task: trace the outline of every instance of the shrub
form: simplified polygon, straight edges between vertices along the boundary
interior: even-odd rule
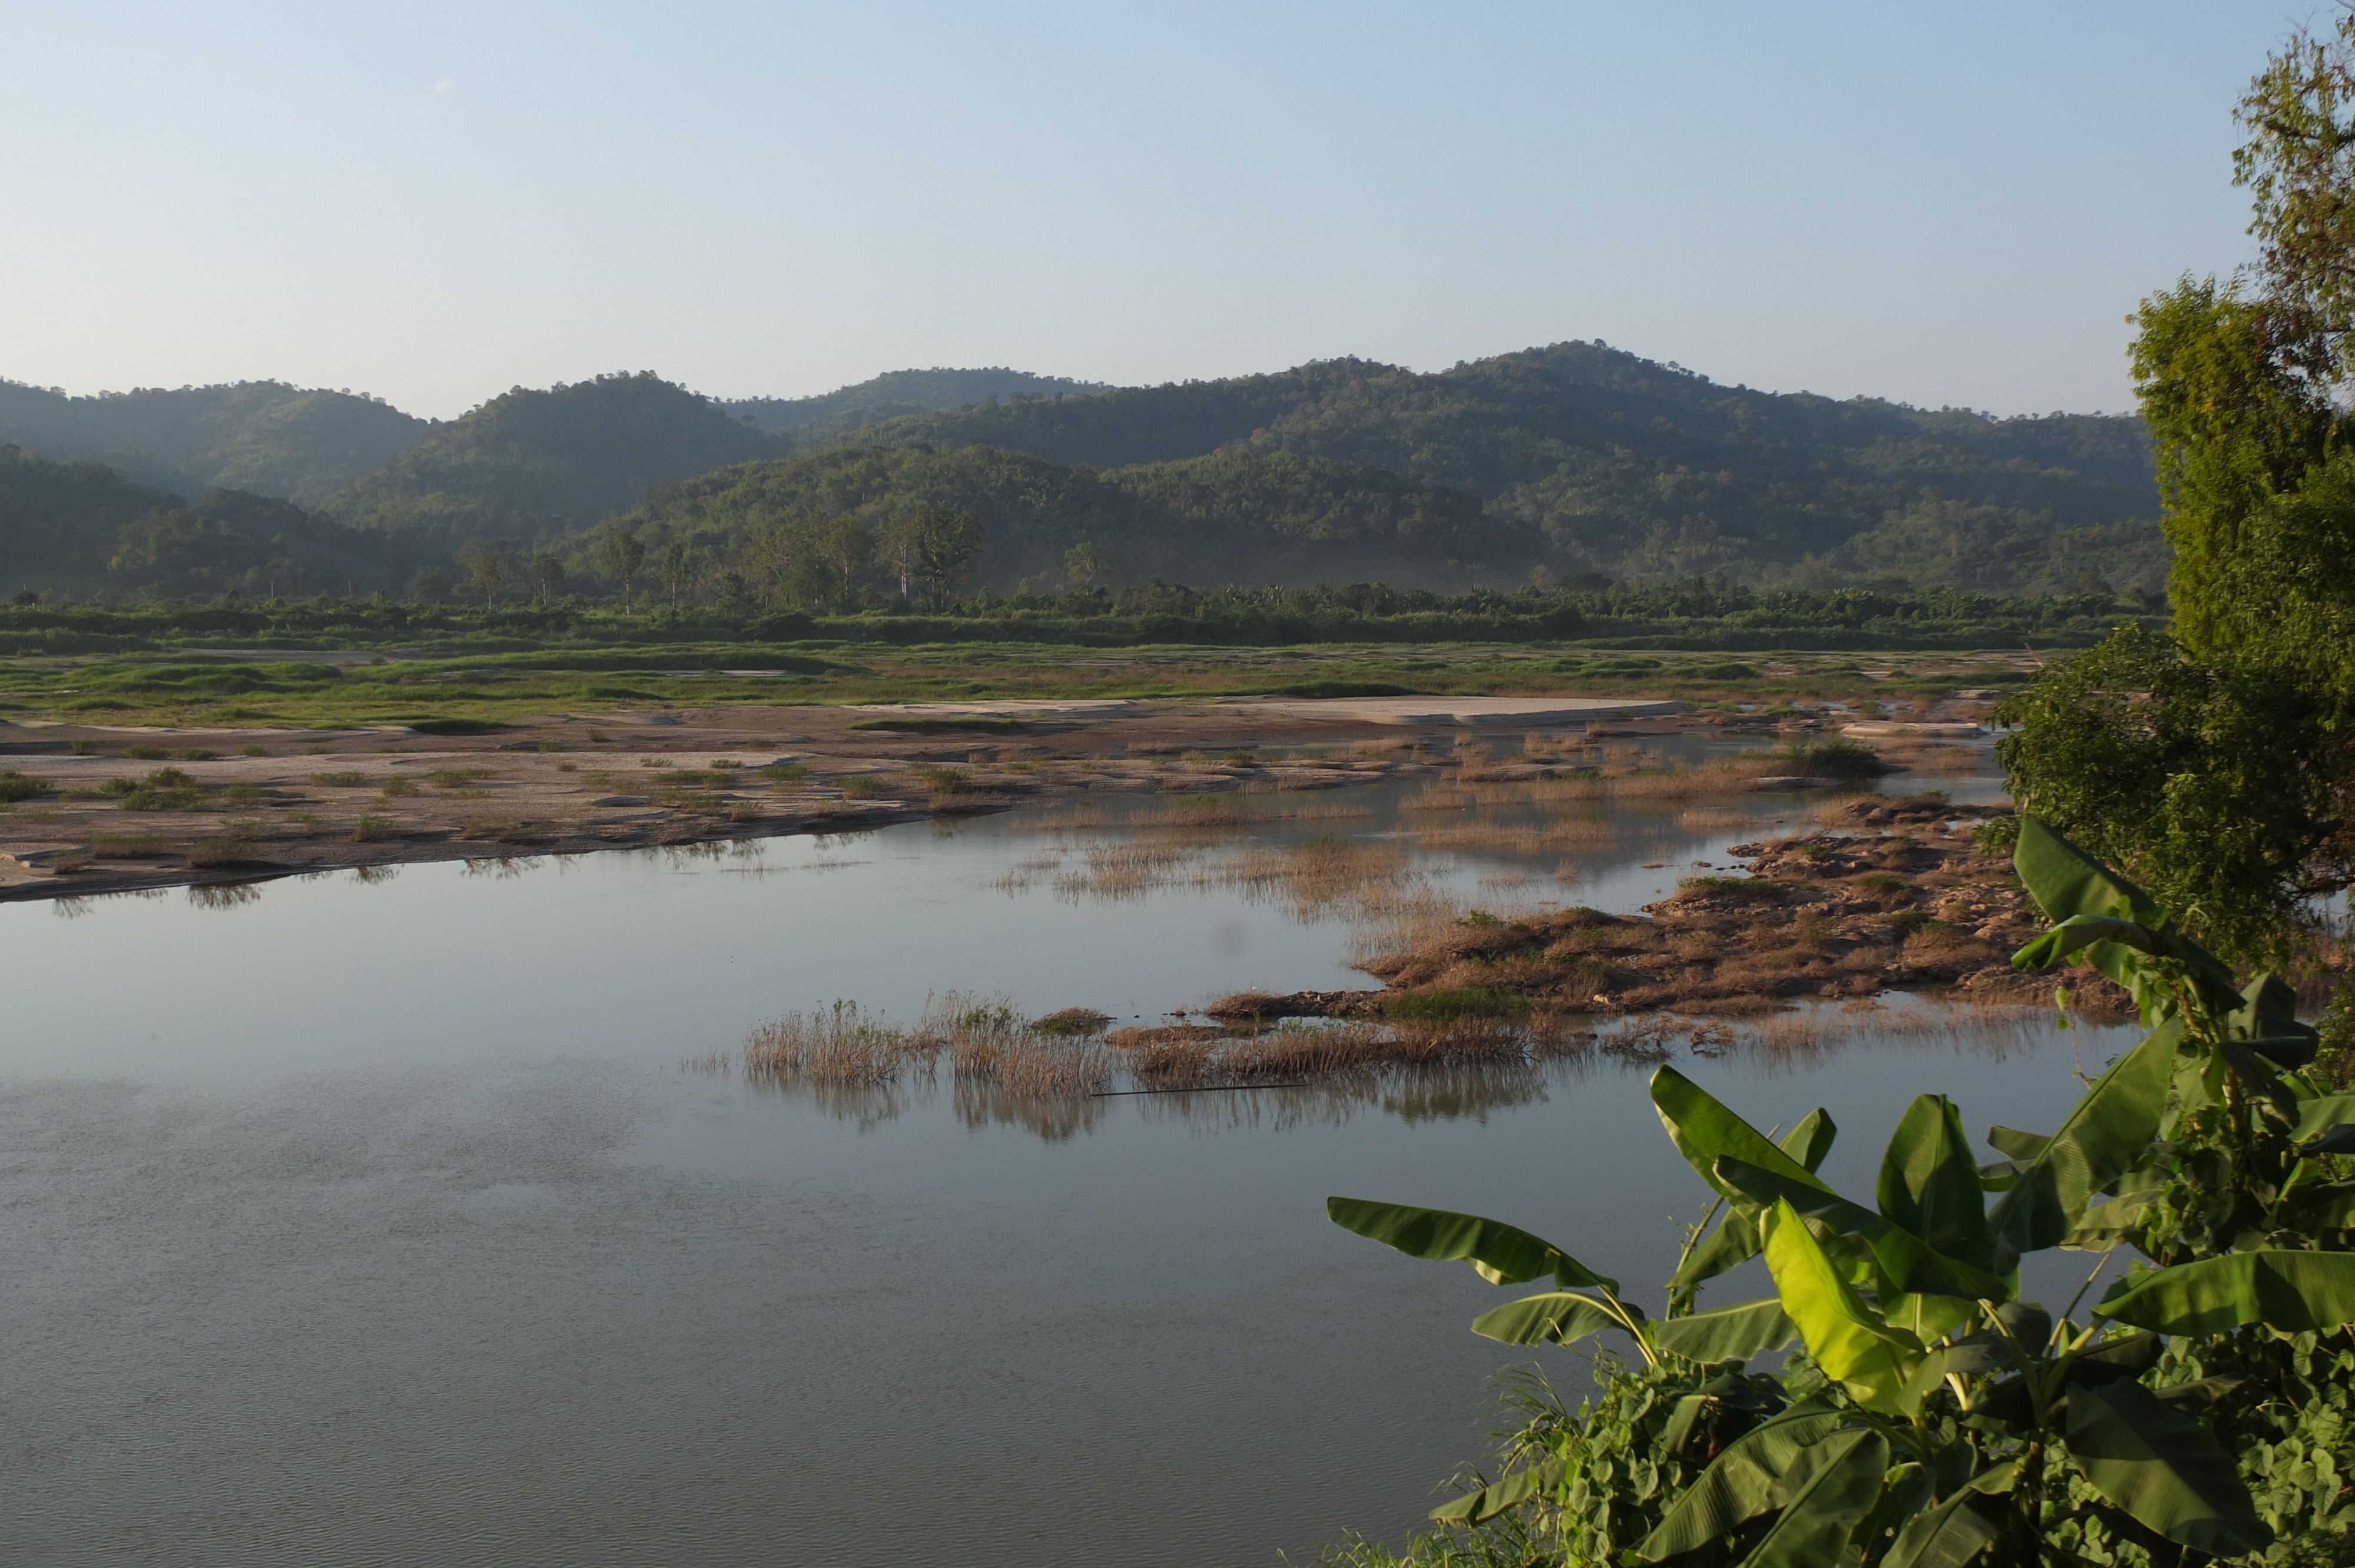
[[[119,809],[129,810],[182,810],[197,809],[203,802],[204,791],[193,777],[179,769],[167,767],[152,771],[142,779],[114,779],[103,785],[105,792],[119,797]]]
[[[197,841],[189,844],[186,852],[186,861],[189,867],[198,869],[250,864],[254,859],[255,849],[250,840],[236,836],[220,836]]]
[[[131,759],[146,760],[161,760],[171,755],[166,748],[151,744],[140,743],[126,747],[125,756]]]
[[[10,803],[46,796],[56,792],[53,786],[13,769],[0,769],[0,803]]]
[[[387,836],[393,825],[391,819],[381,815],[369,814],[362,816],[354,822],[350,837],[353,842],[373,842]]]
[[[388,798],[411,797],[420,794],[420,789],[415,780],[405,777],[396,776],[386,779],[380,787],[381,793]]]
[[[857,800],[883,798],[889,792],[883,781],[870,776],[854,776],[838,779],[838,789],[845,798]]]
[[[310,774],[310,780],[314,785],[334,788],[354,788],[365,786],[368,781],[367,775],[358,769],[346,769]]]

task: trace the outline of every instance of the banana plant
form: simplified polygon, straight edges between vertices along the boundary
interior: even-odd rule
[[[2056,924],[2013,958],[2015,967],[2031,971],[2071,960],[2092,968],[2128,990],[2147,1026],[2172,1031],[2176,1052],[2168,1109],[2148,1158],[2121,1174],[2063,1244],[2095,1250],[2127,1243],[2158,1263],[2173,1265],[2245,1249],[2270,1236],[2304,1238],[2294,1245],[2342,1249],[2355,1230],[2355,1183],[2332,1179],[2332,1157],[2355,1152],[2355,1096],[2333,1095],[2302,1071],[2316,1056],[2319,1033],[2296,1018],[2292,988],[2267,973],[2240,982],[2230,968],[2161,913],[2147,895],[2037,818],[2021,818],[2014,865],[2031,897]],[[2034,1135],[1998,1128],[1991,1139],[2008,1154],[2033,1153]],[[2009,1180],[2014,1164],[2000,1161],[1984,1169],[1990,1183]]]

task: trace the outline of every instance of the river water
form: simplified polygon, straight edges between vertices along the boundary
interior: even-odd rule
[[[1630,1283],[1665,1278],[1698,1190],[1649,1114],[1643,1069],[1596,1055],[1529,1074],[1450,1075],[1354,1096],[1295,1090],[1096,1100],[1071,1115],[989,1107],[939,1083],[822,1104],[698,1065],[775,1014],[842,998],[911,1021],[935,991],[1000,994],[1030,1014],[1077,1004],[1146,1022],[1235,990],[1359,987],[1351,921],[1231,880],[1168,873],[1136,885],[1085,875],[1090,851],[1131,841],[1161,806],[1121,801],[708,853],[628,853],[282,881],[234,894],[0,906],[12,1019],[0,1069],[0,1232],[6,1256],[3,1557],[37,1563],[1274,1564],[1354,1529],[1393,1540],[1413,1528],[1494,1419],[1482,1380],[1532,1358],[1465,1331],[1501,1295],[1464,1267],[1417,1264],[1330,1226],[1322,1200],[1336,1192],[1470,1209],[1520,1222]],[[1763,1126],[1826,1104],[1847,1129],[1827,1173],[1867,1193],[1888,1127],[1915,1092],[1953,1094],[1973,1122],[2048,1128],[2077,1090],[2070,1037],[2033,1029],[1883,1038],[1869,1028],[1833,1049],[1678,1061]],[[1632,909],[1758,829],[1806,821],[1807,802],[1764,797],[1735,816],[1619,809],[1617,842],[1575,852],[1413,851],[1418,885],[1488,907],[1562,901]],[[1191,862],[1311,839],[1397,844],[1418,786],[1385,783],[1231,830]],[[1574,1390],[1584,1363],[1555,1351],[1540,1363]],[[2074,1046],[2096,1059],[2122,1042],[2088,1033]]]

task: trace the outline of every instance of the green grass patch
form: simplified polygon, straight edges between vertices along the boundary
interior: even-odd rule
[[[1395,1021],[1436,1022],[1467,1018],[1507,1018],[1522,1016],[1531,1009],[1528,999],[1501,987],[1471,986],[1434,991],[1412,992],[1385,1001],[1382,1015]]]
[[[1681,879],[1678,884],[1679,892],[1720,897],[1729,897],[1756,902],[1780,902],[1785,895],[1780,884],[1759,878],[1715,876],[1698,876]]]

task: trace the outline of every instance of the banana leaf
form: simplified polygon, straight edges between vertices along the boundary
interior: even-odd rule
[[[2144,1164],[2166,1103],[2182,1021],[2171,1017],[2105,1072],[1998,1202],[1988,1219],[1995,1241],[1992,1273],[2009,1275],[2021,1254],[2055,1246],[2070,1233],[2092,1197],[2125,1172]]]
[[[1910,1104],[1887,1146],[1875,1195],[1882,1215],[1939,1254],[1986,1271],[1992,1260],[1992,1243],[1977,1168],[1957,1108],[1945,1096],[1923,1095]]]
[[[1919,1401],[1908,1401],[1906,1387],[1925,1354],[1919,1340],[1878,1319],[1836,1270],[1801,1218],[1787,1202],[1781,1202],[1767,1227],[1765,1256],[1783,1305],[1822,1371],[1842,1383],[1859,1405],[1891,1415],[1910,1415]]]
[[[1676,1289],[1689,1289],[1757,1255],[1763,1245],[1753,1215],[1739,1205],[1731,1207],[1683,1262],[1669,1285]],[[1816,1171],[1832,1146],[1838,1128],[1828,1112],[1820,1107],[1803,1118],[1777,1141],[1779,1148],[1810,1172]]]
[[[1787,1345],[1797,1334],[1796,1326],[1791,1321],[1778,1298],[1770,1298],[1686,1316],[1661,1319],[1655,1325],[1654,1335],[1657,1348],[1698,1362],[1744,1361],[1762,1351]]]
[[[1858,1528],[1881,1497],[1889,1459],[1889,1440],[1877,1431],[1852,1431],[1833,1436],[1808,1482],[1797,1491],[1744,1562],[1744,1568],[1818,1568],[1841,1561]]]
[[[1567,1471],[1567,1461],[1556,1457],[1508,1476],[1432,1510],[1429,1517],[1439,1522],[1467,1525],[1481,1523],[1561,1484]]]
[[[1972,1478],[1965,1487],[1934,1508],[1915,1517],[1899,1534],[1881,1562],[1881,1568],[1965,1568],[2000,1532],[2001,1507],[1994,1499],[2011,1490],[2016,1466],[2008,1460]]]
[[[1738,1206],[1750,1205],[1752,1201],[1725,1186],[1715,1173],[1715,1161],[1730,1157],[1755,1165],[1803,1185],[1822,1186],[1813,1171],[1674,1068],[1664,1066],[1656,1071],[1649,1086],[1657,1112],[1676,1147],[1695,1171],[1722,1196]]]
[[[2229,1036],[2252,1047],[2286,1069],[2303,1067],[2314,1060],[2320,1044],[2320,1031],[2296,1018],[2296,994],[2287,983],[2270,974],[2257,974],[2242,991],[2243,1005],[2227,1016]]]
[[[1844,1199],[1818,1186],[1795,1184],[1731,1158],[1719,1161],[1718,1177],[1759,1204],[1785,1202],[1805,1218],[1820,1223],[1835,1233],[1857,1236],[1868,1246],[1888,1281],[1899,1292],[1972,1298],[2002,1298],[2010,1293],[2005,1279],[1963,1261],[1940,1255],[1916,1236],[1881,1213]]]
[[[1816,1452],[1845,1419],[1842,1414],[1811,1399],[1763,1422],[1725,1446],[1694,1483],[1670,1504],[1656,1529],[1635,1550],[1638,1559],[1656,1562],[1709,1546],[1759,1515],[1784,1505],[1791,1496],[1785,1483],[1804,1457]]]
[[[2355,1094],[2339,1094],[2301,1102],[2292,1135],[2294,1140],[2303,1144],[2341,1127],[2355,1126]]]
[[[1616,1296],[1617,1281],[1591,1271],[1554,1245],[1509,1224],[1460,1213],[1337,1196],[1327,1198],[1328,1216],[1338,1225],[1421,1259],[1468,1261],[1489,1283],[1518,1284],[1550,1273],[1562,1288],[1600,1287]]]
[[[2101,1387],[2072,1387],[2067,1399],[2067,1440],[2071,1455],[2092,1484],[2112,1503],[2168,1540],[2218,1556],[2232,1557],[2261,1550],[2272,1542],[2272,1532],[2257,1515],[2233,1460],[2200,1425],[2163,1403],[2137,1383],[2123,1381]]]
[[[1473,1332],[1508,1344],[1530,1344],[1548,1341],[1567,1344],[1593,1333],[1625,1327],[1619,1319],[1592,1297],[1575,1293],[1547,1293],[1523,1298],[1488,1311],[1474,1320],[1471,1326]],[[1641,1321],[1640,1310],[1626,1308]]]
[[[2286,1332],[2328,1331],[2355,1321],[2355,1253],[2328,1253],[2286,1249],[2263,1249],[2221,1255],[2149,1273],[2116,1289],[2094,1309],[2096,1315],[2158,1333],[2180,1336],[2208,1336],[2258,1323]]]

